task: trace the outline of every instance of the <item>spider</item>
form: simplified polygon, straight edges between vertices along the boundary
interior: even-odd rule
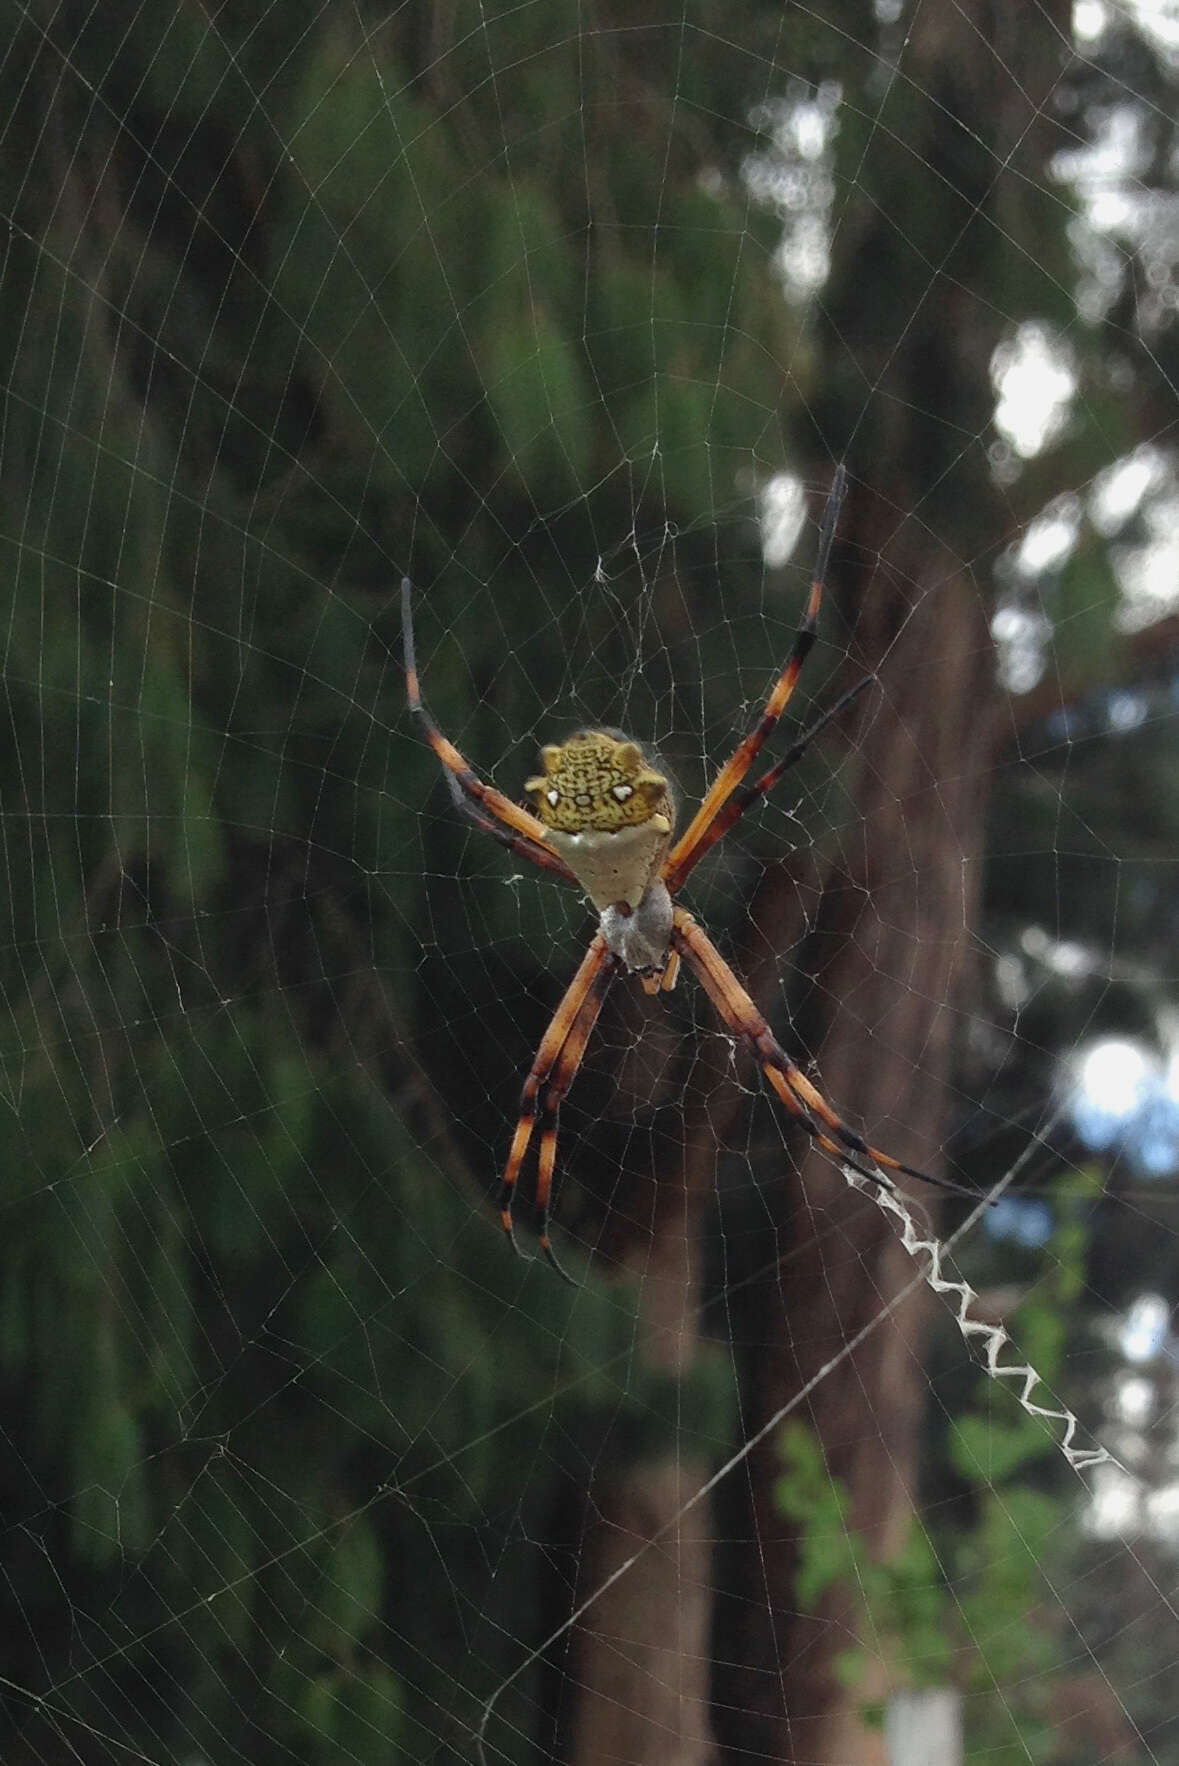
[[[560,1104],[572,1084],[611,983],[622,972],[636,973],[649,995],[672,989],[682,959],[693,972],[727,1030],[748,1045],[780,1102],[820,1150],[885,1191],[896,1186],[873,1165],[978,1199],[976,1192],[919,1170],[876,1149],[848,1126],[777,1042],[764,1016],[693,915],[672,900],[697,864],[755,801],[769,791],[823,729],[876,679],[871,674],[858,681],[796,739],[785,754],[750,784],[741,784],[785,709],[815,638],[823,586],[847,480],[839,466],[822,515],[816,564],[805,611],[787,659],[758,720],[717,774],[686,830],[673,842],[676,807],[670,780],[651,763],[639,743],[621,733],[590,727],[540,749],[541,771],[523,785],[536,813],[523,809],[481,778],[434,723],[422,703],[417,674],[408,577],[402,581],[402,620],[408,703],[441,766],[456,807],[515,854],[584,891],[599,915],[598,929],[541,1040],[523,1088],[521,1106],[497,1201],[503,1230],[518,1253],[512,1211],[518,1177],[539,1116],[542,1120],[535,1192],[536,1227],[540,1249],[562,1278],[573,1283],[551,1245],[549,1222]]]

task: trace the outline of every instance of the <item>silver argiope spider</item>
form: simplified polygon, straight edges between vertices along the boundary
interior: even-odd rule
[[[672,988],[682,959],[694,973],[728,1031],[748,1044],[780,1102],[824,1153],[886,1191],[896,1187],[873,1165],[978,1199],[978,1193],[899,1161],[872,1146],[846,1124],[776,1041],[764,1016],[693,916],[672,900],[698,862],[748,808],[797,762],[815,736],[874,679],[871,674],[857,683],[794,741],[786,754],[752,783],[738,788],[791,698],[802,665],[815,640],[823,584],[847,480],[842,466],[837,470],[822,517],[816,566],[804,614],[786,662],[758,720],[717,775],[684,833],[672,844],[676,808],[669,780],[649,763],[637,741],[607,731],[589,728],[541,749],[542,771],[523,785],[536,813],[522,809],[477,776],[422,705],[417,675],[408,578],[402,581],[403,639],[408,701],[444,771],[455,805],[511,851],[583,890],[599,914],[599,926],[538,1047],[523,1089],[521,1109],[501,1184],[499,1206],[502,1228],[518,1252],[511,1215],[516,1184],[539,1114],[542,1118],[535,1197],[539,1244],[551,1264],[569,1281],[550,1244],[549,1217],[560,1104],[576,1075],[609,986],[619,972],[637,973],[648,994]]]

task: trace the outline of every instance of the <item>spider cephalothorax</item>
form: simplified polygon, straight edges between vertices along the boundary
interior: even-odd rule
[[[524,785],[536,813],[524,810],[479,777],[428,716],[421,702],[415,660],[408,579],[401,584],[407,694],[459,807],[511,851],[584,890],[599,913],[599,927],[543,1038],[527,1078],[500,1192],[500,1220],[513,1245],[512,1208],[516,1184],[539,1114],[542,1118],[536,1185],[537,1223],[541,1248],[563,1276],[547,1234],[560,1102],[573,1081],[611,981],[620,971],[638,972],[649,993],[670,988],[683,958],[729,1030],[747,1044],[783,1106],[823,1152],[884,1189],[893,1187],[877,1166],[955,1190],[961,1186],[930,1176],[872,1147],[845,1123],[779,1045],[766,1020],[695,919],[671,900],[695,866],[752,802],[763,796],[800,757],[814,737],[872,681],[862,679],[792,743],[784,756],[748,785],[741,784],[789,701],[804,659],[814,643],[823,583],[846,480],[839,468],[824,510],[814,579],[796,638],[759,719],[719,772],[686,830],[673,844],[675,809],[669,780],[646,758],[639,744],[620,733],[590,728],[540,750],[543,772]]]

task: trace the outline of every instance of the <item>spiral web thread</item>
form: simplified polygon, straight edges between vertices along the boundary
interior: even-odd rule
[[[987,1373],[993,1378],[1023,1382],[1017,1400],[1029,1416],[1065,1425],[1063,1437],[1056,1445],[1074,1471],[1083,1472],[1113,1461],[1113,1456],[1100,1444],[1093,1447],[1073,1447],[1073,1439],[1082,1425],[1071,1409],[1040,1405],[1031,1395],[1039,1388],[1048,1391],[1040,1375],[1029,1363],[1009,1364],[998,1359],[1011,1338],[1003,1325],[971,1316],[971,1306],[979,1297],[967,1281],[948,1277],[943,1270],[944,1247],[938,1239],[922,1234],[899,1191],[871,1183],[846,1164],[841,1166],[842,1175],[851,1188],[868,1194],[883,1211],[899,1223],[899,1235],[904,1248],[921,1268],[926,1283],[937,1296],[952,1299],[956,1322],[967,1346],[973,1350],[975,1338],[982,1343]]]

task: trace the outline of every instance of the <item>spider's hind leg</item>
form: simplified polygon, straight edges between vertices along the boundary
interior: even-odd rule
[[[579,1285],[559,1261],[551,1243],[549,1228],[553,1176],[555,1165],[560,1105],[578,1071],[591,1033],[601,1009],[613,970],[613,963],[600,969],[591,984],[544,1091],[542,1107],[543,1117],[539,1150],[535,1205],[535,1223],[540,1250],[562,1279],[574,1286]]]
[[[881,1152],[849,1127],[781,1048],[761,1013],[706,934],[686,910],[676,908],[673,941],[704,988],[722,1022],[749,1045],[780,1101],[821,1150],[885,1190],[894,1187],[883,1175],[858,1162],[855,1154],[891,1172],[901,1173],[942,1189],[965,1195],[973,1201],[987,1201],[979,1193],[949,1179],[937,1177]]]
[[[500,1224],[518,1255],[524,1255],[514,1234],[512,1211],[518,1177],[539,1115],[543,1114],[536,1196],[537,1223],[541,1249],[566,1280],[572,1280],[557,1262],[548,1239],[548,1219],[557,1137],[557,1121],[560,1103],[572,1083],[618,963],[600,933],[596,935],[543,1036],[523,1088],[520,1112],[499,1193]]]

